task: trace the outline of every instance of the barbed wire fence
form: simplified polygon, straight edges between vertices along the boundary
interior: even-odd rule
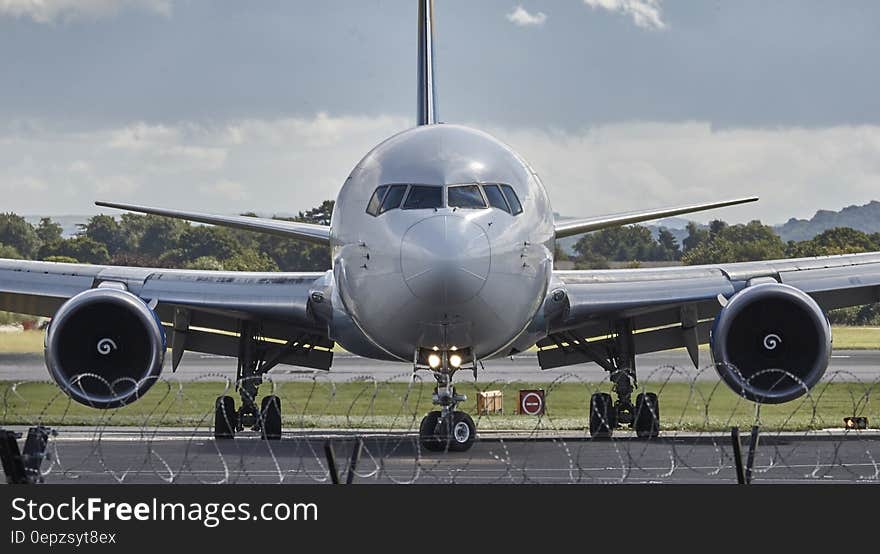
[[[712,365],[697,371],[667,365],[644,373],[638,392],[656,392],[661,402],[660,437],[640,438],[624,427],[606,439],[591,439],[588,429],[590,395],[608,390],[609,383],[583,380],[575,371],[562,374],[541,385],[546,409],[536,416],[512,413],[510,399],[536,384],[502,380],[466,384],[471,393],[499,391],[506,404],[500,414],[477,413],[473,397],[459,407],[473,415],[479,434],[474,446],[466,452],[430,452],[421,447],[418,434],[420,420],[429,409],[433,382],[429,376],[408,374],[381,381],[365,376],[338,383],[320,374],[278,381],[266,374],[260,392],[280,397],[285,429],[281,440],[261,440],[257,432],[242,432],[233,440],[214,440],[214,396],[236,395],[235,383],[220,373],[206,373],[189,380],[159,379],[143,401],[112,410],[89,410],[70,400],[61,390],[30,381],[7,384],[0,400],[0,427],[21,433],[44,428],[46,457],[33,461],[40,436],[28,441],[22,459],[35,479],[50,483],[335,483],[560,483],[743,482],[785,482],[880,482],[880,403],[877,399],[880,380],[864,381],[851,372],[830,371],[816,387],[792,402],[777,406],[758,405],[734,394],[715,376]],[[876,426],[858,430],[859,420],[846,427],[844,417],[864,418]],[[731,436],[731,428],[750,436],[748,446]],[[7,435],[4,450],[12,449]]]

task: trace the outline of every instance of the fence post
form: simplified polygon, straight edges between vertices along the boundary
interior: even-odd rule
[[[328,440],[325,444],[324,448],[331,480],[332,484],[339,484],[339,477],[337,469],[336,462],[335,454],[333,448],[332,443]]]
[[[358,438],[353,449],[346,481],[346,484],[352,484],[355,476],[355,471],[362,451],[363,445],[363,439],[359,437]]]
[[[737,483],[741,485],[746,483],[743,468],[739,431],[738,427],[735,426],[731,428],[731,438],[733,447],[735,468],[736,470]]]
[[[754,460],[758,443],[759,429],[759,425],[754,425],[751,430],[748,456],[745,471],[745,480],[746,484],[751,484],[753,472]]]

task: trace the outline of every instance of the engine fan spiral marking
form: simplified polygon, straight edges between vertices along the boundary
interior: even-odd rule
[[[113,351],[118,349],[118,347],[112,339],[108,338],[102,338],[97,344],[97,349],[98,353],[105,356],[110,354]]]
[[[763,342],[764,347],[768,350],[774,350],[783,342],[780,336],[771,333],[764,337]]]

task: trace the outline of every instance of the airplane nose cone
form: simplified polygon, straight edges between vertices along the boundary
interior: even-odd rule
[[[408,287],[415,296],[428,301],[450,305],[465,302],[478,294],[487,280],[490,268],[490,247],[488,237],[479,226],[462,217],[449,215],[438,215],[421,221],[410,227],[404,236],[401,248],[401,260],[403,277]]]

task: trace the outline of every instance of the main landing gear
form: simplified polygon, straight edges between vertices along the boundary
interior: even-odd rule
[[[470,449],[476,437],[476,427],[474,421],[467,413],[456,411],[457,405],[467,399],[465,395],[457,394],[452,384],[452,377],[461,364],[462,357],[458,357],[459,365],[450,364],[448,360],[457,355],[452,353],[462,351],[452,351],[433,355],[443,358],[434,368],[429,366],[437,382],[432,399],[434,405],[439,405],[441,409],[429,412],[421,421],[419,431],[419,441],[422,448],[432,452],[450,451],[455,452],[463,452]],[[417,353],[416,370],[421,369]],[[468,355],[465,351],[457,356]],[[471,368],[476,374],[476,365]]]
[[[634,404],[631,396],[637,388],[637,384],[631,322],[624,320],[616,324],[610,345],[604,352],[590,352],[594,360],[609,372],[613,392],[617,397],[616,403],[608,393],[595,393],[591,396],[589,411],[589,431],[592,438],[610,438],[615,429],[629,424],[639,438],[655,438],[659,435],[660,423],[660,411],[657,395],[653,393],[638,393]]]
[[[235,411],[235,403],[233,398],[229,396],[221,396],[217,398],[215,403],[214,432],[215,439],[232,439],[237,431],[243,431],[246,427],[260,432],[263,440],[279,440],[281,436],[281,401],[279,397],[271,395],[262,399],[259,412],[255,413],[252,409],[252,403],[244,403],[239,411]]]
[[[234,438],[236,433],[248,429],[260,432],[261,438],[265,440],[279,440],[281,436],[281,400],[278,396],[270,395],[263,397],[258,408],[256,401],[259,386],[262,382],[262,376],[271,366],[265,360],[255,345],[255,329],[246,321],[242,326],[236,382],[236,388],[241,400],[241,407],[236,411],[234,399],[230,396],[221,396],[216,399],[214,418],[214,437],[218,440]]]

